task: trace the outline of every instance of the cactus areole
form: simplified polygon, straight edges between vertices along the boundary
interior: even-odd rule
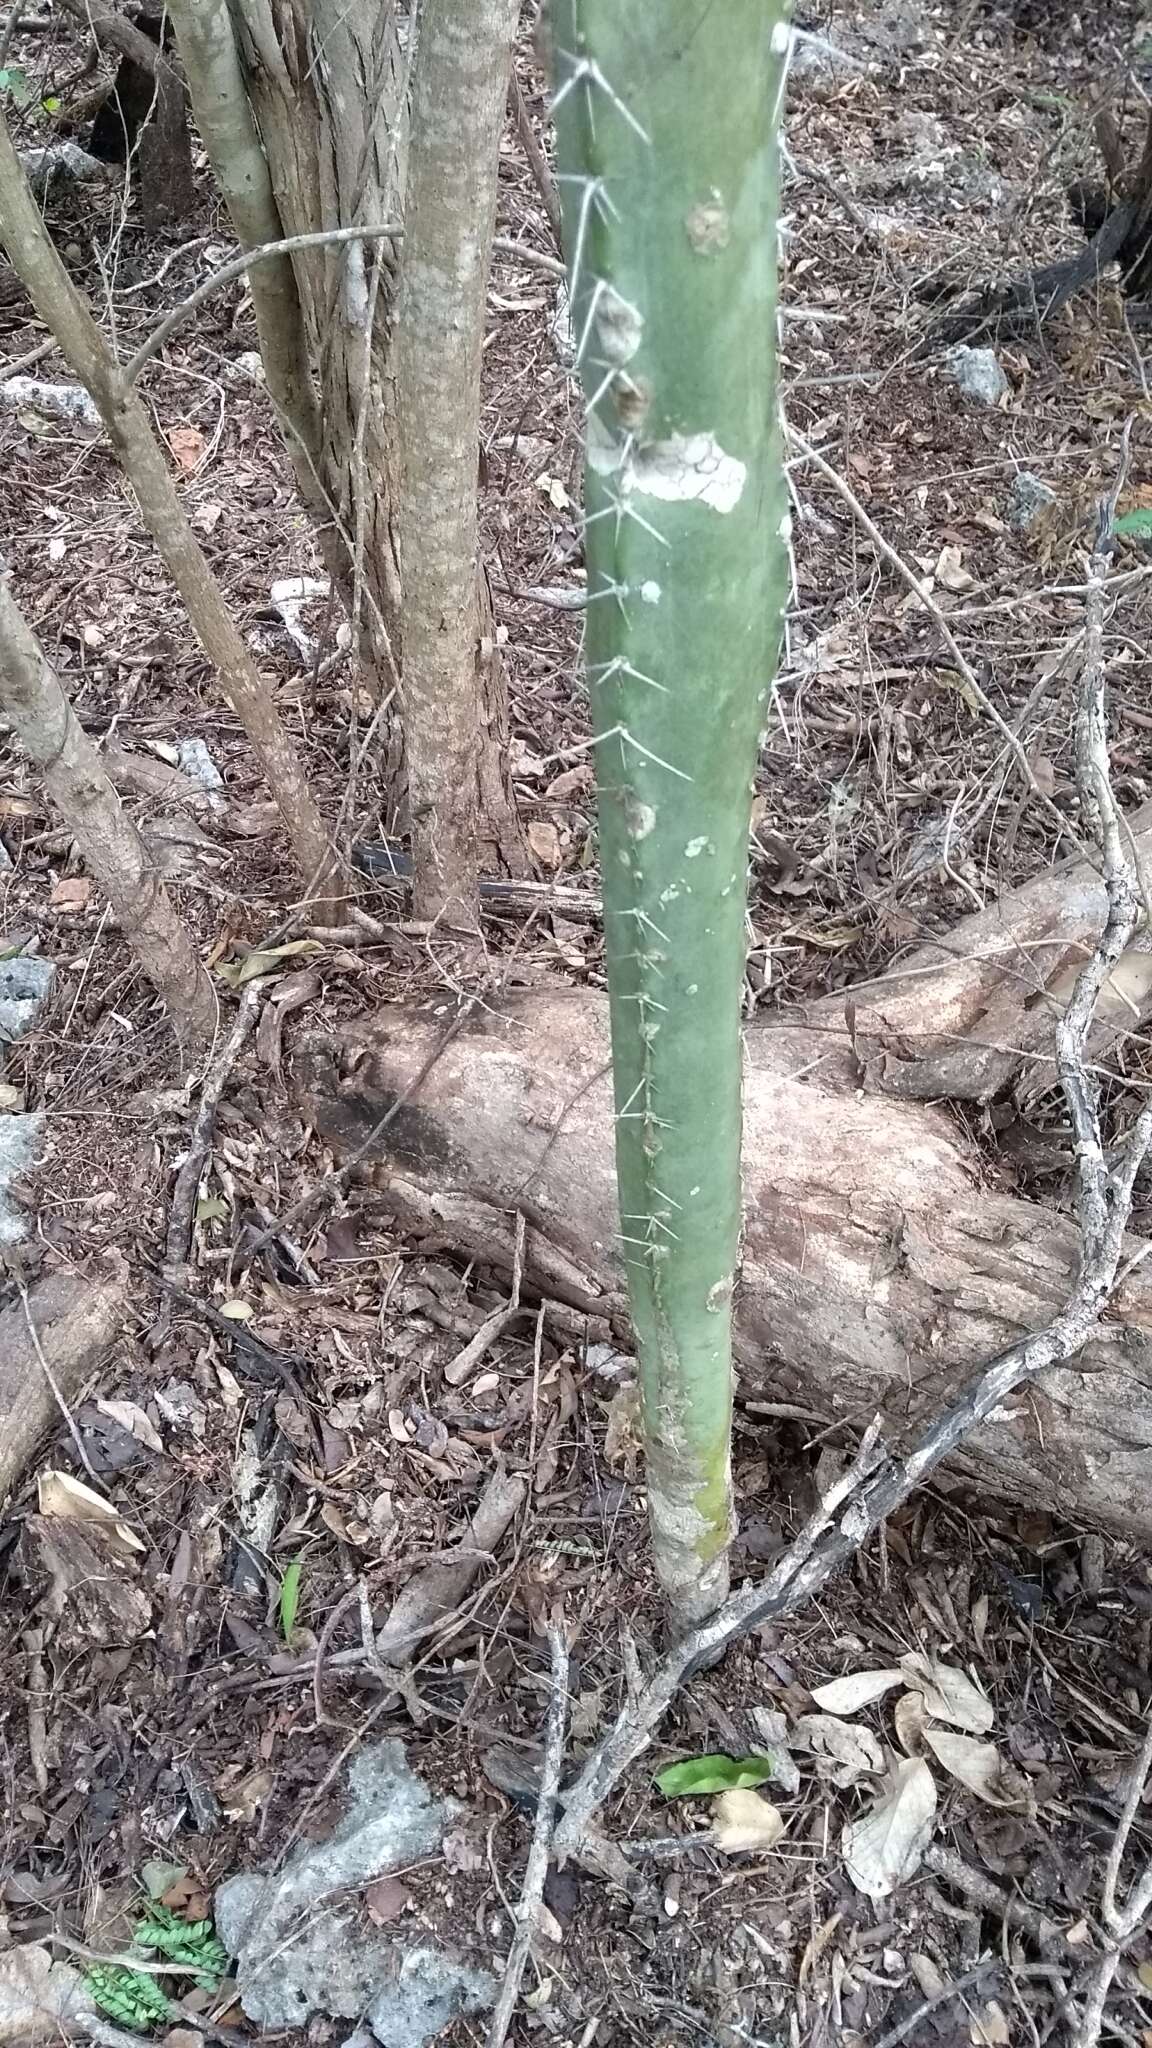
[[[731,1309],[740,1245],[741,1031],[748,842],[754,773],[775,671],[787,575],[786,499],[775,423],[776,121],[788,35],[782,6],[697,0],[554,0],[551,19],[554,98],[574,344],[586,400],[586,667],[593,712],[614,1073],[620,1226],[640,1368],[654,1560],[674,1630],[687,1628],[717,1607],[727,1590],[731,1533]]]

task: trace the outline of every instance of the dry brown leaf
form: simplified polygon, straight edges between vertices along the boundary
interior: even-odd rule
[[[553,871],[559,866],[562,856],[562,847],[559,833],[555,825],[546,820],[532,820],[527,826],[526,835],[531,851],[542,867]]]
[[[94,884],[89,877],[64,877],[56,883],[49,897],[49,907],[68,913],[77,913],[87,908],[93,894]]]
[[[960,593],[972,589],[975,579],[962,565],[962,555],[959,547],[951,544],[943,547],[934,565],[933,574],[936,582],[943,588],[952,593]]]
[[[902,1682],[903,1673],[898,1669],[886,1668],[851,1674],[825,1683],[813,1689],[811,1696],[818,1706],[830,1714],[849,1715],[868,1705]]]
[[[1018,1810],[1029,1805],[1029,1788],[1026,1780],[1005,1761],[993,1743],[984,1743],[952,1730],[926,1726],[923,1732],[925,1741],[946,1771],[989,1805],[1005,1809]]]
[[[922,1692],[929,1713],[936,1718],[974,1734],[985,1734],[993,1726],[994,1712],[992,1704],[964,1671],[939,1663],[936,1659],[921,1652],[910,1652],[900,1660],[900,1671],[909,1687]]]
[[[977,2016],[972,2019],[970,2027],[970,2039],[974,2048],[1007,2048],[1011,2041],[1011,2032],[1007,2018],[999,2004],[993,2000],[985,2005]]]
[[[193,473],[199,465],[205,449],[205,437],[198,428],[190,426],[172,428],[167,436],[170,449],[180,468],[187,474]]]
[[[721,1793],[713,1802],[712,1842],[723,1852],[732,1854],[770,1849],[785,1832],[784,1820],[778,1809],[753,1789],[737,1788]]]
[[[818,1777],[835,1786],[846,1789],[864,1776],[881,1774],[884,1769],[884,1753],[878,1740],[869,1729],[829,1714],[804,1715],[797,1720],[790,1736],[795,1750],[807,1750],[812,1756]]]
[[[399,1879],[390,1875],[384,1875],[370,1884],[364,1894],[365,1904],[370,1920],[377,1926],[384,1926],[400,1917],[411,1902],[413,1895]]]
[[[95,1405],[98,1411],[116,1422],[119,1426],[156,1453],[163,1453],[163,1442],[147,1414],[136,1404],[130,1401],[97,1399]]]
[[[553,800],[564,798],[591,788],[593,780],[593,772],[589,764],[581,764],[560,773],[547,787],[546,795]]]
[[[230,1818],[249,1823],[254,1821],[262,1805],[268,1800],[274,1785],[274,1777],[271,1769],[261,1768],[249,1773],[235,1783],[218,1783],[216,1788],[223,1812]]]
[[[928,1716],[923,1695],[918,1692],[904,1693],[896,1703],[893,1716],[897,1738],[906,1755],[913,1756],[923,1754],[924,1734]]]
[[[937,1806],[936,1784],[926,1764],[918,1758],[895,1763],[886,1788],[867,1813],[844,1828],[841,1845],[848,1874],[856,1888],[875,1900],[885,1898],[916,1873],[932,1836]]]
[[[143,1553],[146,1546],[126,1524],[111,1503],[85,1483],[62,1471],[47,1469],[37,1476],[39,1513],[46,1518],[62,1518],[97,1523],[106,1534],[112,1548],[128,1556]]]

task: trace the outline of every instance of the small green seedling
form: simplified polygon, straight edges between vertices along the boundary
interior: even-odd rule
[[[282,1576],[279,1594],[279,1619],[281,1631],[286,1643],[291,1645],[296,1625],[299,1607],[302,1572],[302,1559],[296,1558],[289,1563]]]
[[[200,1989],[214,1993],[227,1971],[229,1958],[209,1918],[189,1923],[158,1902],[150,1902],[145,1916],[137,1923],[133,1938],[136,1949],[163,1957],[174,1974],[187,1974]],[[120,2025],[143,2033],[162,2023],[170,2023],[177,2012],[153,1975],[125,1964],[96,1964],[86,1974],[85,1983],[97,2006]]]

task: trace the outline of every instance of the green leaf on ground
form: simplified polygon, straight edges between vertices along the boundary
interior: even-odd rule
[[[739,1758],[717,1754],[696,1757],[668,1766],[657,1774],[654,1782],[666,1798],[703,1796],[734,1789],[755,1787],[771,1779],[775,1772],[775,1760],[767,1754],[750,1755]]]

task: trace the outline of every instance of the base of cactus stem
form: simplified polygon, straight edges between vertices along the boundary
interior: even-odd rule
[[[666,1614],[666,1633],[671,1640],[678,1640],[709,1620],[727,1598],[730,1590],[730,1571],[726,1553],[708,1563],[702,1570],[685,1564],[681,1552],[673,1560],[654,1545],[656,1575],[664,1598]]]

